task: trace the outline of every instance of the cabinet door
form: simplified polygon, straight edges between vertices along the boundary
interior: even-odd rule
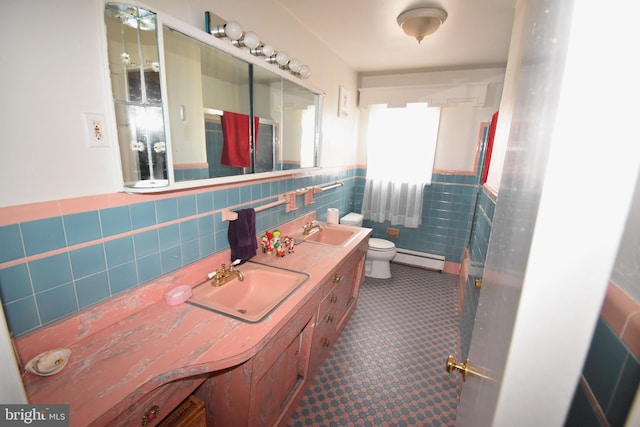
[[[252,399],[254,403],[251,410],[253,420],[252,425],[263,426],[270,426],[276,423],[288,406],[289,402],[295,397],[307,377],[312,323],[310,319],[297,333],[292,339],[288,334],[290,341],[283,343],[278,339],[257,358],[257,362],[254,366],[256,376],[259,376],[252,387]]]
[[[300,353],[299,344],[299,340],[295,339],[290,344],[275,362],[264,376],[256,383],[254,391],[258,402],[256,414],[258,416],[257,425],[272,425],[277,419],[287,400],[288,396],[294,392],[296,386],[303,378],[298,369],[298,357]]]

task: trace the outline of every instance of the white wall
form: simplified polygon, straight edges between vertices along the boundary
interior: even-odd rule
[[[511,120],[513,113],[515,94],[515,88],[518,81],[517,77],[520,72],[523,49],[523,40],[526,34],[523,34],[523,23],[527,19],[525,7],[517,7],[510,41],[509,54],[505,75],[505,82],[502,93],[502,98],[500,104],[500,110],[494,138],[492,157],[486,183],[497,194],[499,189],[507,148],[507,143],[511,126]]]
[[[87,148],[85,141],[85,125],[82,118],[82,112],[104,114],[109,126],[113,126],[113,110],[109,88],[104,39],[103,1],[99,0],[68,0],[62,3],[46,0],[4,0],[0,6],[0,33],[3,74],[0,85],[3,101],[0,106],[0,139],[2,146],[0,161],[0,207],[121,191],[121,179],[115,135],[107,135],[111,140],[111,148]],[[347,119],[337,118],[338,88],[341,84],[355,94],[357,87],[357,74],[335,56],[331,50],[312,35],[273,0],[193,0],[177,2],[172,0],[150,0],[145,2],[150,8],[164,12],[197,28],[204,29],[204,12],[208,10],[228,20],[237,20],[245,29],[254,31],[266,41],[310,66],[312,74],[308,82],[326,93],[324,104],[323,125],[324,144],[320,160],[320,166],[335,166],[350,165],[356,162],[355,134],[357,113]]]
[[[3,2],[0,8],[0,38],[2,45],[3,77],[0,81],[0,92],[4,101],[0,104],[0,140],[2,144],[0,191],[0,206],[115,191],[117,178],[114,174],[112,150],[86,147],[81,112],[104,113],[108,106],[104,83],[105,79],[99,37],[98,7],[96,2],[77,1],[62,2],[9,0]]]

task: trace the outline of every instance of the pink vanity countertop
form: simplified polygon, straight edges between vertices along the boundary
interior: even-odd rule
[[[191,286],[199,283],[195,278],[206,277],[205,271],[211,271],[220,266],[219,262],[228,261],[229,253],[215,255],[155,282],[80,315],[48,326],[15,341],[23,364],[41,352],[58,347],[66,347],[72,351],[68,364],[60,373],[45,378],[26,372],[23,379],[29,402],[40,404],[68,403],[70,407],[70,421],[72,426],[86,426],[92,423],[100,424],[116,416],[157,387],[174,380],[217,371],[243,363],[260,351],[268,341],[314,294],[314,290],[328,278],[329,272],[356,249],[360,243],[370,235],[371,229],[352,228],[359,233],[346,248],[332,247],[306,242],[296,246],[295,253],[279,258],[260,253],[250,261],[306,272],[311,277],[262,322],[250,324],[185,303],[169,307],[164,301],[164,293],[192,279]],[[91,322],[104,323],[100,328]]]

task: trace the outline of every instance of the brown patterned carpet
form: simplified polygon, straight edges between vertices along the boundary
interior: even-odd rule
[[[459,375],[447,373],[445,367],[447,356],[456,353],[460,339],[456,292],[457,276],[392,263],[392,278],[384,280],[367,278],[361,289],[356,311],[289,422],[289,426],[372,426],[454,426],[458,399]]]

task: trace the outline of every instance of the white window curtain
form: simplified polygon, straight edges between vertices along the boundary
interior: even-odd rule
[[[409,228],[417,228],[421,223],[424,186],[431,183],[440,114],[440,108],[429,108],[426,103],[412,103],[403,108],[389,108],[385,105],[370,105],[367,132],[367,176],[361,212],[365,218],[380,223],[390,221],[392,225],[402,225]]]

